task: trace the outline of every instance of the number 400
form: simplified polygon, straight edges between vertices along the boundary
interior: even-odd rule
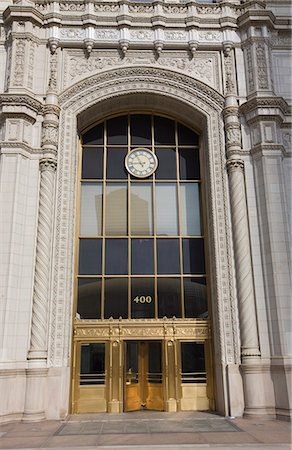
[[[139,303],[151,303],[152,301],[152,297],[148,295],[149,296],[145,296],[141,295],[143,296],[136,296],[133,300],[134,302]]]

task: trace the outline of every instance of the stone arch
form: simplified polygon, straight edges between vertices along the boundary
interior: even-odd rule
[[[75,216],[76,206],[76,196],[78,132],[109,115],[137,109],[158,113],[166,113],[201,133],[204,141],[204,158],[208,228],[209,255],[212,262],[211,283],[216,371],[221,374],[217,377],[217,409],[223,413],[228,414],[228,397],[226,388],[225,367],[230,364],[239,364],[239,339],[232,256],[232,241],[229,211],[228,183],[225,165],[225,144],[224,140],[222,111],[224,100],[221,94],[203,83],[185,75],[165,69],[144,67],[124,67],[97,74],[85,79],[64,91],[60,96],[61,113],[55,217],[53,280],[52,281],[49,358],[52,366],[68,366],[70,358],[71,315],[73,292]]]

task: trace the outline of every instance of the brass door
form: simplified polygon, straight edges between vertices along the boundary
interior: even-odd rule
[[[163,410],[163,387],[162,364],[162,359],[161,342],[157,341],[131,341],[126,342],[125,361],[125,411],[135,411],[143,409],[154,410]]]

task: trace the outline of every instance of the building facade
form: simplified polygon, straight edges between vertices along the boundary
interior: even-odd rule
[[[271,414],[288,420],[291,414],[291,345],[290,258],[291,102],[291,6],[289,0],[148,1],[48,0],[2,0],[0,7],[0,196],[1,210],[0,421],[60,419],[71,413],[94,412],[120,412],[144,409],[168,411],[213,410],[228,416]]]

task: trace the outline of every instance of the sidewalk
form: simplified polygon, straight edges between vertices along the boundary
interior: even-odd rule
[[[228,419],[214,414],[195,412],[167,413],[144,411],[135,413],[111,414],[98,414],[70,416],[64,421],[47,421],[35,423],[13,423],[0,425],[0,449],[49,449],[100,450],[149,450],[218,449],[233,449],[237,450],[268,449],[274,450],[291,449],[291,424],[281,421],[264,418],[248,418]]]

